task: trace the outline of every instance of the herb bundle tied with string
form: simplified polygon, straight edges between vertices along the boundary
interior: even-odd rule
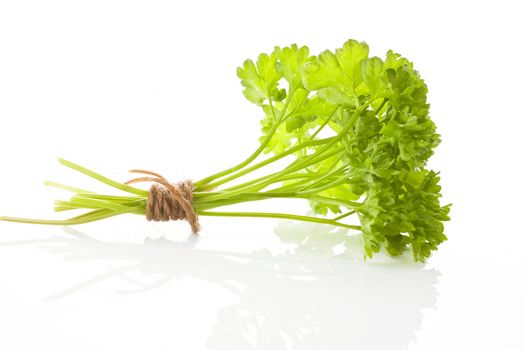
[[[159,174],[144,170],[133,170],[141,176],[125,183],[116,181],[61,158],[60,163],[124,192],[121,196],[101,194],[52,182],[45,183],[74,193],[68,201],[55,201],[55,211],[88,210],[82,214],[66,220],[44,220],[4,217],[0,220],[26,223],[72,225],[95,221],[126,213],[142,215],[154,221],[187,220],[195,234],[200,230],[198,216],[255,217],[289,219],[332,225],[362,232],[366,258],[383,249],[392,255],[399,255],[411,248],[415,261],[424,261],[445,239],[443,221],[448,220],[449,205],[442,206],[438,173],[425,168],[427,161],[440,141],[434,122],[430,119],[426,85],[409,60],[389,50],[384,58],[370,57],[367,43],[349,40],[339,49],[312,56],[306,46],[277,47],[269,54],[260,54],[255,62],[247,59],[237,72],[248,100],[261,107],[263,113],[260,146],[244,161],[200,180],[172,183]],[[276,198],[292,198],[308,200],[313,210],[312,216],[275,212],[218,211],[217,207]],[[131,185],[140,182],[153,182],[149,191]],[[273,162],[289,160],[286,166],[275,172]],[[348,217],[358,216],[360,225],[348,224]],[[254,171],[266,173],[254,179],[247,177]]]

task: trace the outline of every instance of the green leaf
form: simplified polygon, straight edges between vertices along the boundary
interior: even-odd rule
[[[237,74],[240,79],[241,77],[241,83],[245,88],[243,93],[248,100],[259,105],[267,98],[266,89],[264,81],[261,78],[258,73],[255,65],[252,60],[246,60],[243,64],[243,66],[237,69]]]
[[[310,90],[317,90],[328,87],[337,87],[344,88],[348,81],[343,74],[336,56],[331,51],[325,51],[317,57],[315,62],[311,62],[304,66],[303,78],[304,86]]]
[[[311,62],[316,59],[309,55],[309,51],[308,47],[304,46],[300,48],[295,44],[294,44],[289,47],[280,48],[276,47],[275,51],[279,59],[277,66],[278,71],[287,81],[289,85],[289,90],[292,91],[303,87],[302,74],[303,67],[307,62]]]
[[[259,55],[255,64],[252,60],[246,60],[243,64],[243,66],[237,69],[237,76],[241,79],[241,83],[245,88],[243,92],[246,98],[250,101],[258,105],[262,105],[264,101],[267,101],[272,98],[275,100],[281,100],[284,98],[283,91],[278,88],[278,81],[280,80],[281,76],[277,70],[277,55],[273,52],[270,56],[264,53]]]
[[[364,43],[360,43],[354,40],[349,40],[344,44],[342,48],[336,50],[335,54],[327,50],[317,57],[316,61],[305,65],[303,76],[304,85],[311,90],[319,90],[318,94],[329,102],[335,104],[343,106],[357,106],[359,96],[355,91],[362,81],[361,66],[368,56],[368,46]]]
[[[371,96],[371,99],[375,99],[379,97],[386,97],[387,95],[385,79],[383,69],[383,61],[377,57],[373,57],[368,60],[362,61],[362,76],[367,89]]]
[[[317,95],[322,98],[327,102],[334,105],[356,107],[358,103],[357,98],[353,95],[349,95],[344,93],[337,88],[333,87],[326,87],[318,90]]]
[[[348,40],[343,46],[342,48],[336,50],[336,56],[340,67],[349,83],[351,84],[352,90],[359,85],[362,80],[361,69],[362,62],[366,61],[368,57],[369,49],[368,45],[366,43],[353,40]]]

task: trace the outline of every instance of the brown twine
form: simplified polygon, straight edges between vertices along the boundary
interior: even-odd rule
[[[193,208],[193,185],[191,180],[187,180],[173,184],[159,174],[145,170],[130,170],[130,172],[142,174],[151,176],[139,177],[131,180],[125,183],[130,184],[142,182],[154,182],[150,188],[147,200],[146,217],[148,221],[188,220],[193,233],[198,233],[200,228],[198,217]]]

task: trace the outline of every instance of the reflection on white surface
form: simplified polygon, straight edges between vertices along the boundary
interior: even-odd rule
[[[360,236],[349,236],[343,231],[317,225],[281,223],[275,231],[283,243],[293,243],[295,248],[287,253],[273,254],[268,250],[245,254],[199,248],[198,236],[191,235],[186,242],[173,242],[166,239],[146,239],[143,244],[99,241],[66,227],[69,237],[44,240],[5,243],[1,245],[38,244],[41,249],[63,256],[66,261],[92,261],[119,262],[118,267],[91,277],[82,282],[48,296],[45,301],[54,302],[77,293],[87,293],[100,282],[115,279],[124,282],[123,294],[148,292],[157,288],[164,288],[172,282],[187,276],[221,287],[235,295],[237,301],[222,308],[216,315],[216,321],[206,342],[207,349],[402,349],[415,339],[415,331],[419,329],[422,321],[422,309],[435,307],[438,271],[425,269],[423,265],[412,263],[409,258],[392,259],[383,255],[365,263],[362,258]]]

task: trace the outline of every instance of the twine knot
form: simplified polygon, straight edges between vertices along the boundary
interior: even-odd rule
[[[170,183],[166,178],[154,172],[143,170],[132,170],[129,172],[150,175],[150,176],[141,177],[130,180],[125,184],[131,184],[141,182],[153,182],[148,194],[146,209],[146,217],[148,221],[168,221],[185,220],[189,222],[193,233],[198,233],[200,229],[198,221],[198,217],[193,208],[193,185],[191,180],[182,181],[175,184]]]

